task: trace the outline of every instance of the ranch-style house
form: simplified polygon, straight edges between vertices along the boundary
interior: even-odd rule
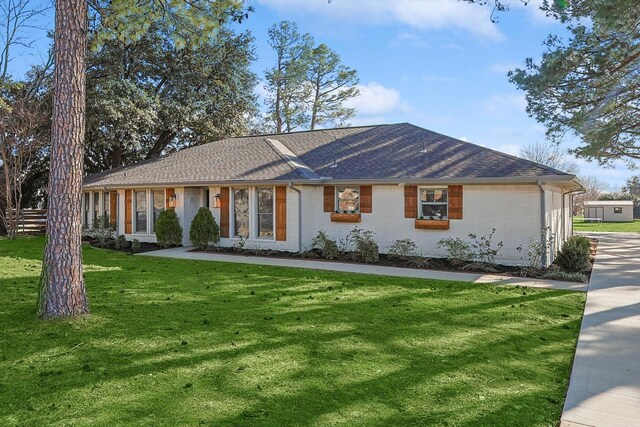
[[[86,176],[83,185],[83,222],[88,228],[99,215],[107,215],[117,233],[141,241],[155,241],[154,222],[163,209],[175,209],[184,230],[183,245],[190,245],[188,229],[199,207],[209,207],[220,227],[220,246],[230,246],[240,239],[245,240],[245,247],[292,251],[307,250],[320,229],[336,239],[345,237],[355,226],[372,231],[382,253],[397,239],[411,238],[424,256],[445,256],[444,249],[436,247],[439,240],[450,236],[468,240],[468,234],[487,235],[495,228],[494,242],[504,242],[498,261],[509,266],[522,263],[523,252],[516,248],[543,237],[554,239],[544,262],[550,264],[561,245],[572,233],[572,195],[583,188],[575,176],[535,163],[405,123],[343,128],[228,138],[175,152],[162,157]]]

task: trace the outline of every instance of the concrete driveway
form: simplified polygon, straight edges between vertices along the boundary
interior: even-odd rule
[[[561,427],[594,426],[640,426],[640,233],[592,233],[587,236],[599,239],[598,251],[588,291],[586,304],[569,387],[561,422]]]

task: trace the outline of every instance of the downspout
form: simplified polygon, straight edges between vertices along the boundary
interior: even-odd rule
[[[573,235],[573,196],[578,194],[582,194],[586,192],[585,190],[573,190],[562,193],[562,203],[563,213],[564,215],[565,207],[565,196],[567,195],[571,195],[571,216],[570,214],[572,227],[571,231],[571,235]],[[566,228],[565,230],[566,225],[564,221],[562,223],[563,233],[563,237],[566,233]]]
[[[302,222],[302,197],[301,190],[300,190],[292,185],[291,181],[288,185],[288,187],[298,193],[298,252],[301,253],[302,251],[302,229],[303,231]]]
[[[546,195],[544,187],[542,181],[538,180],[537,184],[540,190],[540,198],[541,220],[541,233],[544,237],[545,250],[542,257],[542,263],[546,268],[548,257],[548,252],[546,249],[547,230],[546,229]]]

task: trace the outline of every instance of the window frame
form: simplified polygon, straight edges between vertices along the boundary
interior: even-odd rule
[[[275,222],[275,212],[276,208],[275,197],[275,187],[271,186],[272,187],[256,187],[255,190],[255,201],[256,199],[254,216],[256,222],[255,227],[256,231],[255,233],[256,239],[260,240],[264,240],[271,241],[275,240],[276,225]],[[262,213],[260,212],[259,193],[260,190],[270,190],[272,195],[272,212],[270,212],[272,218],[272,236],[262,237],[260,235],[260,223],[259,219],[261,214],[268,214],[269,212]]]
[[[155,236],[155,226],[156,220],[154,216],[155,210],[155,192],[162,192],[162,204],[163,206],[160,212],[166,210],[166,188],[153,188],[149,190],[149,198],[151,203],[148,204],[148,212],[147,214],[148,220],[152,221],[148,224],[149,235]]]
[[[252,228],[251,225],[251,191],[250,187],[230,187],[230,202],[232,210],[230,217],[230,238],[238,240],[243,239],[248,241],[251,237]],[[247,207],[248,227],[247,236],[236,235],[236,191],[240,191],[242,190],[246,191],[247,197]]]
[[[623,214],[623,208],[621,207],[613,207],[613,213],[616,214]]]
[[[432,218],[428,216],[423,215],[423,206],[440,206],[445,205],[446,209],[447,215],[441,217],[431,219],[433,220],[436,221],[445,221],[449,220],[449,194],[448,187],[443,187],[419,186],[418,189],[417,199],[418,199],[417,207],[418,211],[418,219],[426,219],[428,220]],[[435,191],[439,190],[446,193],[446,202],[422,202],[422,190],[430,191],[429,190]],[[435,199],[435,192],[434,197]]]
[[[357,210],[346,210],[346,214],[361,214],[361,185],[335,185],[335,213],[344,213],[345,210],[340,209],[340,189],[346,190],[347,189],[357,190],[358,197],[357,200]]]
[[[132,199],[132,234],[144,235],[149,234],[149,193],[148,189],[141,190],[133,189]],[[137,216],[138,210],[138,202],[137,193],[144,193],[146,206],[145,210],[146,218],[145,230],[141,231],[138,231],[138,220]]]
[[[100,215],[100,211],[101,192],[97,191],[92,193],[92,204],[93,202],[92,209],[92,226],[96,223],[97,219]],[[96,198],[98,203],[96,204]]]
[[[84,228],[89,228],[89,220],[91,211],[90,207],[91,199],[91,192],[86,191],[88,192],[84,192],[83,201],[84,205],[83,214],[83,222]]]

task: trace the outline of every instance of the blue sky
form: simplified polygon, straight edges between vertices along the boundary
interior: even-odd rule
[[[265,69],[273,65],[274,57],[266,41],[268,28],[282,19],[297,22],[300,31],[312,34],[317,43],[325,43],[340,54],[345,64],[359,71],[361,96],[351,102],[359,114],[351,121],[353,125],[406,122],[512,154],[518,154],[521,146],[534,142],[544,141],[544,127],[526,115],[524,94],[508,81],[506,74],[508,70],[523,66],[526,57],[539,58],[544,49],[542,44],[548,33],[565,34],[564,28],[537,9],[535,0],[525,6],[518,0],[511,0],[511,10],[498,15],[499,23],[491,23],[489,8],[451,0],[331,0],[248,0],[256,11],[239,27],[248,29],[255,35],[258,59],[252,67],[261,78]],[[578,160],[581,175],[594,175],[608,182],[611,190],[617,190],[633,172],[620,163],[609,169]],[[43,50],[44,42],[28,55],[14,61],[15,72],[20,73],[27,62],[37,61]],[[563,144],[566,149],[573,145],[574,141]]]

